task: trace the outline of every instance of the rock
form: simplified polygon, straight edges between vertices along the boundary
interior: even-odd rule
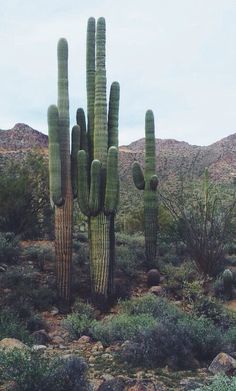
[[[98,387],[97,391],[124,391],[125,389],[125,384],[124,380],[123,380],[119,378],[113,378],[115,379],[108,380],[104,382]]]
[[[58,345],[63,344],[64,344],[65,341],[64,340],[61,336],[57,335],[53,337],[52,342]]]
[[[155,295],[156,296],[164,296],[165,292],[164,288],[163,288],[160,286],[152,286],[149,290],[149,292]]]
[[[183,379],[180,381],[180,385],[183,386],[183,391],[192,391],[199,388],[203,386],[203,383],[198,381],[195,379],[189,378],[185,378],[187,379]]]
[[[43,329],[35,331],[31,334],[36,344],[41,345],[45,345],[51,342],[51,338],[50,337],[44,329]]]
[[[4,266],[0,265],[0,272],[6,272],[6,270],[7,270]]]
[[[147,276],[147,284],[149,287],[156,286],[159,284],[160,280],[160,274],[158,270],[156,269],[152,269],[148,271]]]
[[[9,288],[5,288],[4,290],[3,288],[3,292],[6,294],[10,293],[13,291]]]
[[[5,338],[0,341],[0,349],[8,350],[17,349],[27,349],[27,346],[22,342],[17,339],[13,338]]]
[[[51,311],[50,312],[51,315],[54,316],[58,315],[59,313],[59,309],[57,307],[53,307]]]
[[[92,339],[88,336],[84,335],[82,336],[78,339],[78,343],[82,344],[89,343],[91,340]]]
[[[92,348],[92,352],[97,351],[103,351],[104,348],[101,342],[97,342]]]
[[[103,374],[102,377],[103,380],[108,381],[115,379],[113,378],[115,377],[110,374]]]
[[[132,381],[128,383],[130,384],[126,386],[124,391],[167,391],[167,389],[160,383],[154,383],[153,381],[145,380],[141,380],[137,381]]]
[[[33,351],[43,351],[47,349],[48,348],[44,345],[33,345],[32,348]]]
[[[222,373],[229,375],[234,374],[232,373],[236,372],[236,360],[228,354],[221,352],[216,356],[210,365],[208,369],[211,373],[215,374]]]

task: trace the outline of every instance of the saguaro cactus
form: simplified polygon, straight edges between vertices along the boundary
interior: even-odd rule
[[[145,167],[144,174],[139,162],[133,162],[133,180],[136,187],[140,190],[144,190],[144,202],[145,246],[146,260],[147,266],[151,267],[156,258],[157,242],[158,218],[158,209],[157,190],[158,180],[155,173],[156,169],[155,135],[154,118],[152,110],[148,110],[146,113],[145,122]]]
[[[68,45],[66,40],[62,38],[58,43],[58,106],[53,105],[49,107],[48,112],[49,144],[49,159],[50,195],[52,206],[55,206],[55,247],[57,271],[57,283],[58,293],[61,298],[68,301],[70,297],[71,261],[72,257],[72,206],[73,200],[72,193],[71,170],[74,178],[77,173],[77,163],[73,161],[79,148],[80,130],[78,126],[74,127],[72,133],[72,157],[70,153],[69,114],[68,79]]]
[[[119,188],[118,163],[118,122],[119,100],[119,85],[116,81],[111,85],[108,115],[107,111],[106,86],[105,49],[105,18],[99,18],[97,22],[97,30],[95,19],[91,17],[88,22],[87,33],[87,131],[85,123],[85,116],[82,109],[77,110],[77,122],[81,129],[81,149],[78,154],[78,200],[81,211],[88,217],[89,223],[90,266],[92,291],[94,300],[97,304],[105,305],[113,290],[113,274],[115,245],[114,232],[114,217],[118,206]]]

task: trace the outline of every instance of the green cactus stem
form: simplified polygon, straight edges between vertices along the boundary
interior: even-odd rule
[[[95,18],[90,18],[88,22],[87,35],[87,132],[87,141],[78,153],[78,201],[81,211],[89,218],[89,236],[91,283],[93,296],[95,303],[105,306],[113,291],[113,276],[115,247],[114,234],[114,218],[118,205],[119,184],[118,169],[118,122],[119,100],[119,86],[117,82],[113,83],[110,90],[109,113],[107,113],[105,56],[105,18],[99,18],[96,25]],[[81,108],[77,112],[77,122],[81,128],[85,128],[85,123]]]
[[[158,179],[155,173],[156,169],[155,135],[154,118],[152,110],[147,110],[145,118],[145,168],[144,173],[138,162],[134,162],[132,169],[133,171],[133,180],[136,187],[140,190],[144,190],[144,207],[145,241],[145,245],[146,263],[149,268],[155,264],[157,249],[158,214],[158,202],[157,193]]]
[[[73,178],[73,190],[76,197],[77,191],[77,153],[80,146],[80,130],[79,126],[73,127],[72,146],[72,157],[70,153],[69,113],[68,78],[68,45],[66,40],[63,38],[58,41],[58,106],[49,106],[48,113],[49,147],[49,165],[50,187],[50,196],[52,205],[55,207],[55,248],[57,271],[57,287],[59,297],[67,302],[70,300],[71,261],[72,257],[72,204],[73,200],[72,191],[72,184],[71,171]]]

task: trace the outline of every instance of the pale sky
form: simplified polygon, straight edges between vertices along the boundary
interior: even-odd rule
[[[88,17],[106,17],[107,33],[107,65],[108,87],[113,80],[119,80],[121,87],[120,122],[120,144],[127,144],[144,136],[144,118],[146,109],[152,109],[155,115],[156,129],[156,137],[183,140],[192,144],[207,145],[236,132],[236,0],[66,0],[0,0],[0,41],[1,45],[0,66],[0,129],[8,129],[18,122],[23,122],[47,134],[46,108],[57,101],[57,80],[56,49],[58,38],[63,37],[67,38],[69,45],[69,71],[71,126],[73,126],[76,108],[80,106],[86,107],[85,62],[86,28]]]

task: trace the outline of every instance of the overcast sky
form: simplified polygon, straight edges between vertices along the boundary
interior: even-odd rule
[[[49,105],[56,102],[56,80],[57,76],[56,51],[57,42],[60,37],[66,37],[69,43],[69,73],[71,125],[74,124],[76,107],[86,105],[85,66],[85,47],[87,18],[105,16],[107,26],[107,73],[109,86],[113,80],[119,80],[121,87],[120,126],[120,144],[126,144],[144,136],[144,113],[149,108],[154,111],[156,126],[156,137],[183,140],[193,144],[207,145],[236,131],[236,0],[4,0],[0,0],[0,129],[8,129],[18,122],[23,122],[47,134],[46,112]]]

